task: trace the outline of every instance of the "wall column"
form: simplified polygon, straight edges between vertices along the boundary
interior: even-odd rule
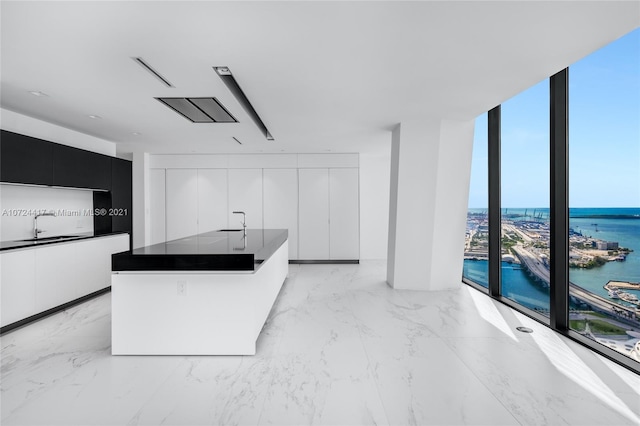
[[[438,290],[458,287],[461,283],[471,160],[473,141],[474,120],[462,122],[436,119],[426,119],[418,121],[406,121],[396,126],[392,133],[389,225],[387,283],[395,289]]]
[[[150,233],[149,208],[150,204],[149,197],[149,154],[141,152],[133,152],[132,179],[133,217],[133,248],[139,248],[150,244]]]

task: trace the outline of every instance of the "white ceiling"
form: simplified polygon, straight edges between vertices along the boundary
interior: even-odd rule
[[[391,126],[399,122],[429,116],[469,120],[640,25],[640,2],[481,2],[167,2],[163,1],[123,2],[1,2],[1,107],[118,143],[120,154],[136,150],[155,153],[222,152],[365,152],[389,146]],[[192,124],[152,98],[161,96],[216,96],[241,122],[236,124]],[[267,141],[211,67],[220,65],[229,67],[276,140]],[[168,89],[130,58],[140,56],[176,86]],[[34,97],[28,91],[42,91],[50,97]],[[230,139],[233,135],[243,142],[242,146]],[[100,115],[101,119],[89,119],[90,114]]]

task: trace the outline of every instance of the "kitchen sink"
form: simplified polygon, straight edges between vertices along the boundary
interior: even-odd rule
[[[29,242],[47,242],[59,240],[78,238],[80,236],[76,235],[65,235],[61,236],[55,236],[49,237],[35,238],[20,240],[18,241]]]

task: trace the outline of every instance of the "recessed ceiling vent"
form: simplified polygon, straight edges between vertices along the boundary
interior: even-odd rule
[[[156,99],[187,119],[194,123],[236,123],[237,121],[219,101],[214,97],[181,98],[171,97],[160,97]]]
[[[174,87],[170,82],[148,64],[140,57],[134,57],[133,60],[135,61],[146,70],[149,72],[166,86],[172,88]]]

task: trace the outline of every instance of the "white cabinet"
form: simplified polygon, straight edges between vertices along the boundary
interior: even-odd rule
[[[221,229],[228,228],[228,182],[226,169],[198,169],[197,185],[198,199],[198,233],[202,233]]]
[[[289,247],[289,259],[298,259],[298,173],[297,169],[263,169],[264,229],[288,229]]]
[[[36,312],[41,312],[70,301],[76,298],[78,284],[74,278],[75,274],[75,268],[70,266],[75,266],[76,254],[74,243],[66,243],[64,244],[56,244],[45,246],[35,249],[36,259],[36,295],[35,304]]]
[[[232,214],[233,211],[244,211],[246,214],[246,222],[247,228],[263,228],[262,169],[228,169],[228,201],[229,199],[228,212],[229,228],[234,229],[241,228],[242,215]]]
[[[0,254],[1,279],[0,283],[1,297],[1,325],[4,326],[69,302],[111,286],[111,254],[129,250],[129,234],[113,235],[4,252]]]
[[[78,298],[105,288],[111,286],[111,254],[129,250],[128,235],[115,235],[101,238],[83,240],[73,244],[75,252],[75,264],[69,267],[74,271],[74,280],[77,284],[75,288],[74,298]]]
[[[151,231],[151,244],[221,229],[241,229],[242,215],[234,215],[232,211],[245,211],[248,228],[284,228],[289,230],[289,251],[291,260],[358,260],[360,240],[359,227],[359,181],[358,154],[274,154],[228,155],[218,162],[185,162],[166,164],[181,168],[151,169],[150,175]]]
[[[357,168],[338,168],[332,169],[321,168],[317,169],[299,169],[299,259],[308,260],[359,260],[359,185]]]
[[[298,258],[302,260],[324,260],[329,259],[329,169],[299,169],[299,235]]]
[[[20,250],[4,252],[0,254],[0,275],[1,325],[3,326],[20,320],[32,315],[35,311],[35,250]]]
[[[151,169],[149,173],[150,182],[149,186],[150,194],[150,209],[149,213],[150,227],[150,243],[153,244],[164,242],[166,241],[165,228],[165,211],[166,207],[165,194],[165,169]]]
[[[197,169],[168,169],[166,172],[166,240],[173,240],[198,234],[198,214]]]
[[[329,257],[333,260],[354,260],[359,259],[359,174],[357,168],[336,168],[329,170],[329,207],[330,229],[329,233],[330,239]]]

